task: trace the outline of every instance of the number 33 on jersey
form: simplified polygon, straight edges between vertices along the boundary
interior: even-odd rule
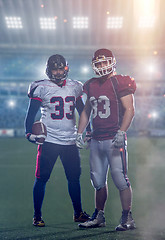
[[[55,84],[50,80],[46,80],[36,81],[31,84],[29,88],[28,95],[30,98],[35,99],[41,101],[41,120],[47,127],[47,141],[59,144],[66,144],[70,145],[75,143],[76,129],[76,120],[74,112],[77,98],[81,97],[82,93],[82,85],[79,81],[68,79],[64,83],[62,87]]]
[[[89,99],[92,108],[93,118],[93,124],[94,136],[96,132],[103,133],[103,139],[109,138],[111,133],[113,139],[113,133],[116,133],[119,128],[120,128],[120,124],[122,119],[122,110],[123,112],[122,105],[120,99],[121,98],[127,95],[135,93],[136,86],[135,81],[128,76],[119,75],[115,75],[107,79],[103,77],[102,81],[100,81],[100,78],[93,78],[86,82],[84,86],[84,91],[87,95]]]

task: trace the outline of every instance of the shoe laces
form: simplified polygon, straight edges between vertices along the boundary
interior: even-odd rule
[[[80,212],[80,213],[75,215],[76,218],[83,217],[89,217],[87,218],[91,217],[84,211],[85,212]]]
[[[92,221],[92,220],[96,219],[98,212],[98,210],[96,208],[95,211],[92,216],[90,220]]]
[[[89,218],[90,217],[89,213],[88,215],[85,211],[81,213],[81,215]]]
[[[122,225],[126,224],[128,220],[128,218],[130,213],[128,212],[123,211],[122,214],[121,220],[120,221]]]

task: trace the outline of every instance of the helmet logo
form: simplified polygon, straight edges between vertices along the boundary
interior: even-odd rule
[[[106,60],[106,57],[104,55],[100,55],[96,57],[96,61],[99,61],[99,59]]]
[[[58,68],[57,63],[55,63],[54,66],[56,68]]]

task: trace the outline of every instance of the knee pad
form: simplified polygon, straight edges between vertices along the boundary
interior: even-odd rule
[[[99,190],[105,186],[107,182],[107,179],[103,176],[104,177],[97,175],[99,174],[93,173],[91,173],[91,182],[93,186],[96,190]]]
[[[121,191],[127,189],[129,186],[130,188],[130,183],[127,175],[123,173],[124,172],[119,169],[113,169],[115,170],[111,171],[112,178],[114,183],[118,189],[119,190]]]

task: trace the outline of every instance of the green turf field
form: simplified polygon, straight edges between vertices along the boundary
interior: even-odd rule
[[[32,191],[34,179],[36,150],[36,146],[30,143],[26,139],[20,138],[14,139],[0,139],[1,152],[0,159],[0,240],[7,239],[16,240],[41,240],[39,239],[48,240],[52,239],[61,240],[79,240],[83,239],[92,240],[147,240],[158,240],[165,239],[165,145],[165,139],[134,138],[128,138],[129,162],[129,175],[132,185],[134,194],[133,209],[133,216],[136,222],[137,228],[136,230],[120,233],[113,231],[120,218],[121,212],[120,202],[117,189],[114,186],[109,175],[109,196],[105,211],[105,215],[107,224],[105,228],[95,229],[79,229],[76,223],[73,222],[73,212],[71,202],[67,190],[67,184],[62,166],[59,160],[56,164],[52,174],[50,180],[47,184],[46,193],[43,206],[43,217],[46,224],[46,228],[36,228],[32,226],[33,207],[32,196]],[[81,150],[82,168],[81,182],[82,190],[82,198],[83,208],[87,213],[92,214],[94,207],[94,201],[93,189],[90,182],[88,160],[89,150]]]

